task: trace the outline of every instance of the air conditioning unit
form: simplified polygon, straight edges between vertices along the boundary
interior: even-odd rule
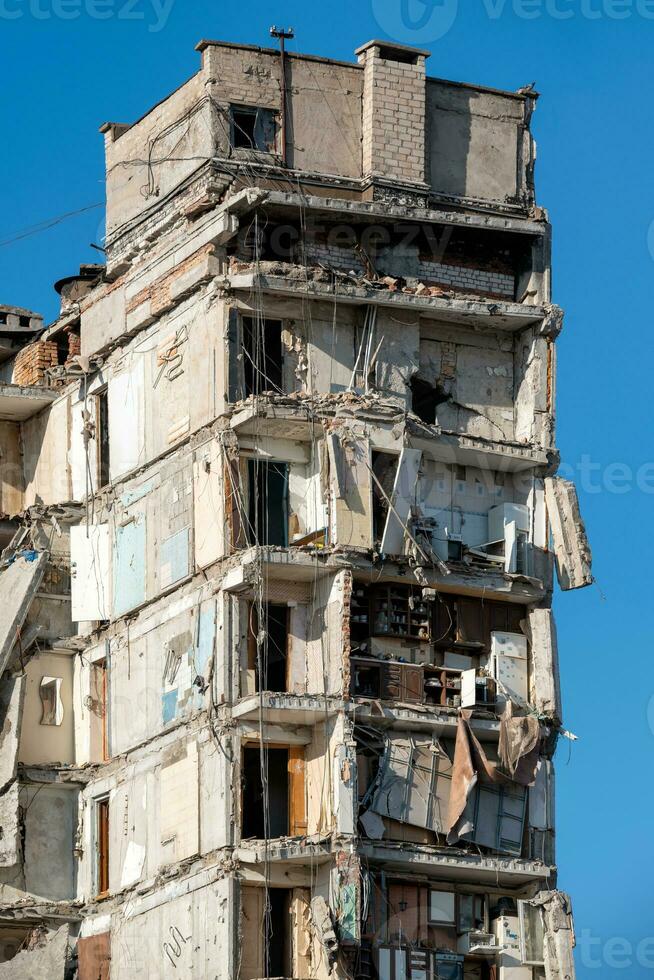
[[[465,934],[459,938],[458,945],[458,953],[464,955],[494,956],[499,952],[500,948],[495,934],[476,930]]]

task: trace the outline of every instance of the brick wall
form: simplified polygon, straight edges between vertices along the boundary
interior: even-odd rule
[[[212,82],[210,89],[213,98],[223,104],[232,103],[265,107],[277,110],[281,109],[281,89],[280,60],[278,55],[249,48],[230,47],[226,45],[215,46],[209,45],[203,52],[203,67]]]
[[[425,123],[426,79],[425,56],[417,53],[413,64],[381,57],[387,51],[376,44],[358,51],[359,61],[364,67],[363,130],[363,170],[365,175],[379,175],[413,183],[425,183]]]
[[[515,276],[494,271],[421,259],[417,261],[410,277],[429,284],[437,284],[464,291],[499,297],[512,301],[515,294]],[[307,241],[304,250],[308,265],[319,264],[346,272],[352,271],[361,276],[366,274],[365,266],[360,256],[350,247],[312,241]],[[389,256],[377,265],[378,272],[392,276],[407,274],[394,267],[393,257]],[[302,256],[298,253],[298,261],[302,261]]]
[[[421,261],[420,266],[420,277],[429,282],[451,286],[454,288],[481,293],[485,295],[501,296],[513,300],[515,292],[515,280],[513,276],[484,270],[435,262],[429,262]]]
[[[13,383],[20,385],[36,385],[43,384],[46,368],[56,367],[58,363],[58,350],[56,342],[40,340],[23,348],[16,357],[13,374]]]
[[[307,241],[304,247],[304,255],[309,265],[321,264],[331,268],[347,272],[352,271],[361,276],[365,275],[365,268],[362,260],[352,247],[341,246],[330,244]],[[298,259],[302,261],[302,250],[301,247],[298,251]]]

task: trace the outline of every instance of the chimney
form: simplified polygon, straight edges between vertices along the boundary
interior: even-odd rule
[[[426,59],[431,53],[415,48],[374,40],[355,51],[359,61],[364,68],[363,119],[363,177],[379,177],[425,187],[425,151]]]

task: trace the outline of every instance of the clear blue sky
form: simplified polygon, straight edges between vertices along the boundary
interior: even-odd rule
[[[269,25],[276,21],[296,27],[295,50],[346,59],[368,38],[387,35],[431,49],[430,74],[511,89],[536,81],[542,97],[533,123],[540,148],[537,175],[539,203],[549,209],[554,228],[554,299],[567,310],[566,327],[559,344],[558,439],[566,465],[580,478],[584,457],[591,462],[580,495],[595,555],[596,588],[557,597],[566,726],[581,737],[569,754],[567,742],[558,752],[558,839],[562,886],[573,892],[578,933],[586,930],[595,941],[579,959],[580,978],[654,977],[654,943],[637,953],[638,944],[654,934],[654,848],[652,837],[654,710],[651,661],[652,515],[654,468],[636,473],[654,459],[651,436],[652,344],[651,294],[654,266],[647,235],[654,217],[652,59],[654,47],[654,2],[648,0],[419,0],[365,0],[319,4],[288,0],[277,8],[256,0],[232,4],[194,0],[100,0],[0,0],[0,29],[3,39],[1,106],[3,137],[0,158],[0,243],[45,220],[103,200],[103,143],[97,127],[106,120],[131,122],[195,71],[200,59],[193,46],[202,36],[267,45]],[[87,244],[103,240],[101,208],[0,248],[0,301],[32,307],[53,320],[58,303],[51,283],[98,256]],[[631,480],[615,464],[630,468]]]

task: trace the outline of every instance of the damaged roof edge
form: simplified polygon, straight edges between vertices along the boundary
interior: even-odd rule
[[[514,91],[453,80],[428,75],[426,81],[457,88],[512,98],[522,102],[529,100],[537,100],[541,95],[536,91],[524,92]],[[219,47],[275,56],[280,56],[277,48],[202,38],[195,46],[195,50],[201,53],[210,47]],[[290,51],[285,52],[287,58],[340,66],[363,71],[363,65],[355,62]],[[417,56],[430,57],[432,53],[425,49],[416,48],[409,45],[400,45],[389,40],[371,40],[357,49],[355,53],[362,52],[374,45],[414,52]]]

